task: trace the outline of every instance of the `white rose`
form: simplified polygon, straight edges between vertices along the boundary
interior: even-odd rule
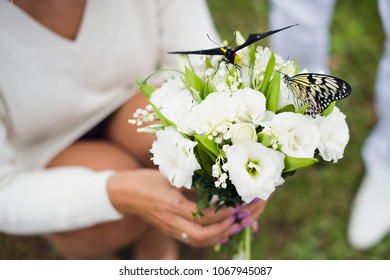
[[[236,144],[246,142],[256,142],[257,140],[257,135],[255,125],[250,123],[236,123],[238,124],[233,124],[225,136],[226,138],[230,138],[233,144]]]
[[[157,140],[154,142],[150,151],[153,155],[152,159],[155,165],[159,165],[159,169],[162,174],[167,177],[173,186],[191,188],[192,184],[192,177],[195,170],[200,169],[200,166],[193,152],[193,150],[197,143],[184,138],[174,127],[168,127],[164,130],[156,131]]]
[[[237,191],[244,201],[248,203],[256,198],[260,198],[266,200],[276,187],[282,184],[284,180],[281,176],[282,171],[284,168],[284,156],[282,153],[266,147],[259,143],[255,142],[245,142],[247,143],[234,144],[226,151],[227,161],[227,168],[229,176]]]
[[[349,141],[349,129],[345,119],[347,117],[336,107],[331,111],[333,112],[326,117],[317,117],[315,122],[318,126],[320,131],[321,139],[318,148],[322,157],[326,161],[331,161],[336,162],[343,157],[343,154],[346,146]]]

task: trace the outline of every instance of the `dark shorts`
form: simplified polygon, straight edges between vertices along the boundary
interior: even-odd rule
[[[82,136],[78,139],[81,140],[93,140],[102,139],[106,138],[107,128],[111,119],[113,115],[114,114],[111,114],[108,116]]]

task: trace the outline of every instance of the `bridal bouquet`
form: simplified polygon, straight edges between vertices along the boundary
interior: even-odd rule
[[[179,71],[165,82],[158,89],[148,84],[148,78],[138,82],[139,88],[151,102],[147,107],[138,109],[129,122],[142,127],[138,131],[155,133],[157,137],[151,148],[152,160],[175,187],[193,189],[197,194],[198,211],[194,214],[195,218],[201,216],[204,208],[213,207],[217,210],[224,206],[236,207],[241,204],[248,203],[257,198],[265,200],[284,182],[286,177],[293,174],[297,170],[307,167],[321,160],[336,162],[343,157],[344,150],[349,140],[349,130],[343,113],[336,107],[334,101],[321,115],[313,116],[305,113],[307,106],[299,106],[283,81],[281,74],[294,75],[300,73],[297,64],[292,61],[285,61],[268,48],[251,46],[239,51],[240,67],[226,63],[216,56],[198,56],[191,60],[188,56],[179,55]],[[236,258],[250,258],[250,248],[251,230],[247,229],[235,241],[231,240],[230,245],[234,250]],[[147,126],[143,124],[157,120],[160,121]],[[238,44],[244,39],[238,34]]]

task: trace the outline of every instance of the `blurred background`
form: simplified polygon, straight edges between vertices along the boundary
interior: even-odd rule
[[[380,243],[369,250],[360,251],[353,248],[347,243],[346,234],[352,200],[357,190],[365,169],[361,157],[361,147],[370,130],[375,123],[375,110],[373,106],[374,85],[378,63],[383,49],[384,36],[377,8],[377,0],[338,0],[336,5],[331,28],[331,41],[329,59],[330,73],[348,81],[353,88],[352,95],[337,104],[346,115],[350,130],[350,142],[345,151],[344,158],[336,164],[328,163],[319,163],[305,170],[298,171],[295,175],[287,179],[285,184],[275,192],[260,220],[259,232],[256,234],[253,246],[253,259],[260,259],[376,259],[390,259],[390,235]],[[234,31],[239,30],[245,38],[249,33],[260,33],[269,30],[268,17],[269,4],[267,0],[237,0],[233,1],[217,0],[207,0],[221,38],[231,41]],[[59,254],[44,239],[37,237],[13,237],[0,234],[0,259],[60,259]],[[216,254],[212,249],[200,249],[181,246],[182,259],[225,259],[226,256]],[[268,45],[267,39],[261,41],[261,45]]]

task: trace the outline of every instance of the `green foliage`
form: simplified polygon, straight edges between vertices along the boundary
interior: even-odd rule
[[[264,77],[262,83],[260,87],[260,91],[264,93],[265,93],[267,89],[272,75],[274,71],[276,61],[275,58],[274,54],[272,53],[266,67],[266,72],[265,70]]]
[[[266,100],[266,105],[267,109],[273,112],[276,112],[278,103],[280,88],[280,74],[279,72],[275,72],[275,73],[265,92]]]
[[[209,186],[214,186],[215,179],[210,175],[205,174],[201,175],[195,174],[193,177],[193,181],[194,189],[197,194],[197,205],[198,209],[196,213],[193,213],[194,216],[202,216],[202,211],[206,208],[211,207],[211,202],[213,197],[215,196],[219,198],[216,202],[213,202],[213,206],[215,207],[217,211],[224,206],[229,207],[235,207],[238,203],[242,203],[242,199],[241,199],[232,183],[228,180],[226,188],[213,188]]]
[[[138,80],[136,81],[137,85],[137,90],[142,92],[147,99],[151,99],[150,98],[152,94],[156,89],[156,88],[151,85],[147,83],[147,79],[144,80]]]
[[[205,99],[204,91],[205,87],[201,78],[198,76],[191,70],[187,67],[185,69],[184,80],[183,78],[185,86],[188,90],[193,91],[195,90],[198,94],[199,92],[200,99]]]
[[[296,170],[308,167],[318,162],[319,161],[315,158],[297,158],[289,156],[286,156],[285,159],[285,167],[283,171],[283,172],[287,173],[292,171],[296,171]]]

